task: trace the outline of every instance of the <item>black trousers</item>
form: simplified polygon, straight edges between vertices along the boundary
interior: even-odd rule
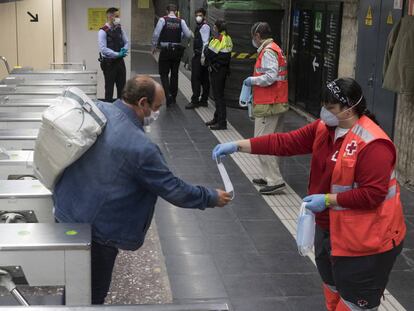
[[[403,242],[389,251],[383,253],[366,256],[356,257],[331,257],[330,237],[329,232],[317,226],[316,225],[315,242],[315,258],[318,270],[324,283],[331,286],[335,286],[342,299],[352,303],[363,309],[375,308],[380,305],[380,301],[386,287],[390,273],[397,257],[402,252]]]
[[[102,245],[94,241],[92,242],[91,253],[92,285],[92,304],[103,304],[109,290],[111,281],[114,264],[118,253],[118,249],[114,247]]]
[[[162,84],[166,97],[168,101],[175,100],[178,92],[178,73],[181,60],[184,50],[184,48],[180,46],[181,47],[167,48],[162,48],[160,52],[158,66],[159,64],[159,72]]]
[[[192,61],[191,82],[192,90],[193,94],[191,100],[192,103],[197,104],[200,102],[207,102],[208,100],[210,85],[208,67],[201,65],[201,54],[194,54]],[[201,88],[202,86],[202,90],[201,101],[200,99]]]
[[[224,67],[217,67],[217,71],[213,69],[210,74],[210,78],[212,86],[213,96],[215,101],[215,105],[216,109],[214,115],[214,120],[220,126],[227,126],[226,113],[226,106],[225,102],[224,97],[225,82],[228,74],[228,68],[223,66]]]
[[[125,63],[123,58],[113,60],[109,61],[105,61],[105,60],[101,62],[101,68],[103,72],[105,81],[105,101],[112,102],[113,100],[114,85],[116,85],[117,91],[117,99],[121,98],[122,91],[125,85],[126,81],[126,70]]]

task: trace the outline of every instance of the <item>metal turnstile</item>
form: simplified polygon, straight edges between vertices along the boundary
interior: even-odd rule
[[[26,80],[22,78],[11,76],[9,76],[0,81],[0,85],[6,85],[11,88],[18,90],[32,90],[34,87],[39,88],[46,88],[63,90],[69,87],[77,87],[83,91],[88,92],[97,92],[97,85],[96,81],[81,81],[73,80],[69,81],[61,80]]]
[[[11,100],[8,96],[0,96],[0,112],[16,113],[19,112],[42,112],[48,107],[53,104],[61,102],[59,98],[23,98]]]
[[[25,87],[0,84],[0,96],[7,96],[11,99],[34,98],[54,98],[62,95],[63,91],[68,87],[63,87],[57,86],[59,87],[43,86],[29,86]],[[96,85],[83,90],[85,94],[89,96],[92,99],[96,99]]]
[[[90,224],[38,223],[34,224],[15,224],[0,225],[0,270],[8,272],[16,285],[41,286],[55,286],[64,287],[66,305],[91,305],[91,260],[90,256],[91,236]]]
[[[35,145],[36,140],[38,135],[38,129],[0,129],[0,147],[7,150],[33,150]]]
[[[37,70],[29,68],[16,68],[10,71],[9,76],[25,79],[26,81],[31,80],[47,80],[70,81],[78,81],[97,82],[97,71],[82,70],[64,69]]]
[[[6,223],[54,223],[52,193],[37,180],[0,180],[0,225]]]
[[[33,176],[33,150],[0,150],[0,180],[13,179],[21,179],[22,176]]]
[[[38,112],[22,112],[14,113],[0,112],[0,129],[37,129],[41,126],[42,122],[42,113]]]

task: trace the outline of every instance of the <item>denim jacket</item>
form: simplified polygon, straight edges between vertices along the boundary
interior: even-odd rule
[[[141,123],[133,110],[119,100],[112,104],[98,102],[98,106],[105,115],[107,119],[106,127],[95,143],[82,157],[67,168],[55,188],[53,196],[56,218],[59,222],[90,223],[92,227],[92,236],[93,240],[104,245],[108,245],[127,250],[136,250],[142,245],[153,216],[154,208],[158,196],[175,205],[185,208],[195,208],[202,209],[215,206],[219,197],[216,191],[200,186],[193,186],[186,183],[172,174],[168,167],[159,148],[145,134]]]

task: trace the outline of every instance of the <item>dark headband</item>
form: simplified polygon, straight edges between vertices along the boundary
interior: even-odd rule
[[[337,85],[336,80],[334,80],[332,81],[327,83],[327,87],[333,96],[341,102],[342,104],[350,106],[349,105],[349,101],[348,99],[342,91],[340,87]]]

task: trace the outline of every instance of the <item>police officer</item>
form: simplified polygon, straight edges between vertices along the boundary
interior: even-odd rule
[[[205,64],[204,48],[208,45],[210,37],[210,28],[205,19],[206,15],[206,11],[204,8],[200,8],[195,11],[195,16],[197,25],[194,32],[194,40],[193,44],[194,54],[192,60],[191,83],[193,95],[192,94],[191,102],[184,108],[191,109],[201,106],[208,106],[208,99],[210,83],[209,78],[208,68]],[[200,98],[201,87],[203,88],[201,99]]]
[[[192,35],[192,32],[187,26],[184,20],[177,17],[177,7],[174,3],[167,6],[167,15],[159,19],[153,34],[152,42],[153,48],[152,52],[155,53],[156,49],[160,49],[159,60],[159,72],[163,88],[166,95],[167,106],[169,106],[176,103],[176,98],[178,91],[178,73],[180,62],[184,51],[184,47],[181,44],[182,35],[189,39]],[[170,79],[168,76],[170,73]]]
[[[213,28],[214,38],[209,43],[208,47],[205,52],[206,61],[209,67],[210,75],[215,103],[216,108],[213,119],[207,122],[206,125],[210,126],[210,130],[223,130],[227,129],[226,110],[226,105],[224,99],[225,82],[229,72],[231,56],[233,45],[231,37],[227,33],[227,28],[225,20],[217,19]]]
[[[105,101],[112,102],[113,98],[114,84],[116,84],[117,92],[117,98],[121,98],[121,94],[126,82],[126,72],[125,63],[123,58],[127,55],[129,47],[129,42],[125,32],[121,27],[119,9],[112,7],[106,11],[107,17],[107,23],[98,31],[98,42],[99,44],[101,68],[103,72],[105,80]]]

